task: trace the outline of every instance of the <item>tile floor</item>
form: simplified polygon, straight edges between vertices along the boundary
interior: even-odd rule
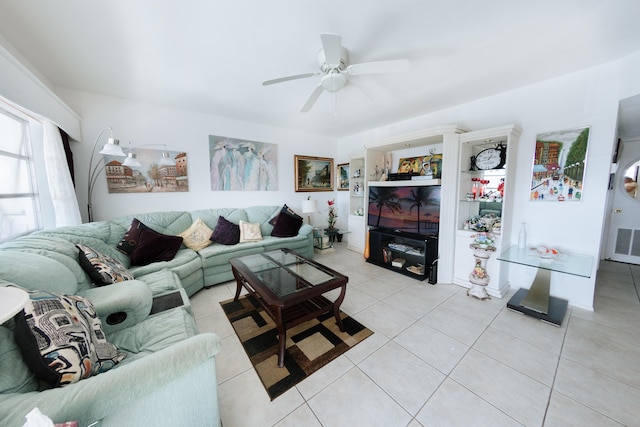
[[[236,284],[231,282],[201,291],[191,299],[199,330],[216,332],[223,340],[223,348],[217,357],[220,411],[224,427],[285,426],[581,426],[640,426],[640,267],[604,261],[598,274],[594,312],[570,307],[560,329],[506,309],[506,298],[481,301],[466,296],[466,289],[455,285],[433,285],[408,278],[364,262],[361,255],[348,250],[341,243],[335,252],[315,256],[318,261],[350,276],[347,296],[341,308],[374,331],[372,336],[273,401],[269,399],[218,303],[233,296]]]

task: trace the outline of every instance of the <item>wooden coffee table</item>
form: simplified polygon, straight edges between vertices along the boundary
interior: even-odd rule
[[[345,296],[348,277],[288,249],[282,249],[230,259],[232,270],[237,283],[237,288],[234,300],[238,300],[243,287],[261,304],[276,324],[279,337],[278,367],[282,367],[284,363],[286,336],[286,330],[323,314],[333,312],[340,330],[344,331],[339,308]],[[327,292],[341,287],[340,296],[333,302],[322,295]]]

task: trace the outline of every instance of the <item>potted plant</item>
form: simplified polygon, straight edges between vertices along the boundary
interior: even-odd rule
[[[329,237],[330,242],[335,242],[336,237],[339,233],[339,231],[335,226],[338,217],[336,204],[335,199],[327,200],[328,208],[328,218],[327,216],[328,223],[328,227],[324,230]]]

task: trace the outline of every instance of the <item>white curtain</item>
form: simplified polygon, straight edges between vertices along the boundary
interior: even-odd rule
[[[68,167],[62,140],[59,128],[54,124],[49,121],[43,121],[44,147],[44,153],[46,172],[55,213],[56,227],[81,224],[82,221],[74,187]]]

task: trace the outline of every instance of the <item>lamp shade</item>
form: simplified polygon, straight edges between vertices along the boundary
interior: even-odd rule
[[[135,153],[129,152],[126,159],[124,160],[123,165],[134,168],[132,167],[142,167],[141,163],[137,160],[137,156]]]
[[[162,157],[160,161],[160,165],[167,166],[175,166],[176,164],[175,160],[172,159],[170,154],[168,152],[164,151],[162,153]]]
[[[110,137],[107,142],[99,153],[105,155],[117,156],[124,157],[125,154],[119,144],[119,140]]]
[[[306,214],[315,213],[313,212],[318,212],[318,209],[317,200],[307,199],[309,200],[304,200],[302,203],[302,212]]]

